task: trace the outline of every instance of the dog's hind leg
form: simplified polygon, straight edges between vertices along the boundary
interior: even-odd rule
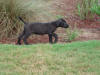
[[[31,35],[27,33],[27,35],[26,33],[23,39],[24,43],[24,44],[28,45],[27,38]]]
[[[58,39],[58,38],[57,34],[53,33],[52,35],[55,39],[53,43],[57,43]]]
[[[17,44],[21,45],[21,40],[23,37],[25,32],[23,30],[22,34],[19,35],[18,39]]]

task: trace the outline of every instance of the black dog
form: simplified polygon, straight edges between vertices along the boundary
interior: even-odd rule
[[[28,45],[27,39],[32,33],[41,35],[48,34],[49,38],[49,42],[51,43],[56,43],[58,41],[58,37],[57,34],[54,33],[57,27],[58,28],[59,27],[68,28],[69,26],[64,19],[60,19],[52,22],[46,23],[28,23],[24,21],[20,16],[19,18],[24,24],[24,29],[22,33],[18,38],[17,44],[21,44],[21,42],[20,42],[23,37],[23,40],[26,45],[27,43]],[[54,42],[52,40],[52,35],[55,39]]]

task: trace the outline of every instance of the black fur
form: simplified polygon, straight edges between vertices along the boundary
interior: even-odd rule
[[[17,44],[21,44],[20,40],[21,41],[22,38],[25,44],[28,44],[27,39],[32,33],[40,35],[48,34],[49,38],[49,42],[52,43],[56,43],[58,41],[58,37],[57,34],[53,33],[57,30],[55,29],[59,27],[68,28],[69,26],[64,19],[61,19],[47,23],[37,23],[39,22],[35,23],[28,23],[24,21],[20,16],[19,18],[24,24],[24,29],[21,35],[19,35],[18,39]],[[55,39],[54,42],[52,41],[52,37],[56,38]]]

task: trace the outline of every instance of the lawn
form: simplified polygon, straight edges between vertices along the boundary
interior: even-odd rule
[[[93,40],[95,41],[78,42],[69,43],[63,44],[52,44],[54,45],[48,44],[43,44],[27,45],[28,46],[23,45],[19,46],[15,45],[6,45],[0,44],[0,75],[100,75],[100,41]]]

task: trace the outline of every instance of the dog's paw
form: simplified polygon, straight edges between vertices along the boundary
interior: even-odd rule
[[[16,45],[21,45],[21,43],[16,43]]]

